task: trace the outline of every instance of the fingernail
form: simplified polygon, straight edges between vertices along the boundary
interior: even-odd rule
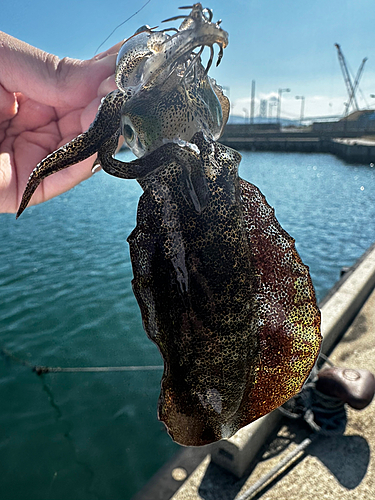
[[[119,50],[123,42],[124,41],[121,41],[106,51],[103,52],[93,57],[94,60],[97,61],[101,60],[107,57],[110,57],[117,56]]]

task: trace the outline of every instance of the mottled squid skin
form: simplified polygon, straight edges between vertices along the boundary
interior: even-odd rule
[[[318,355],[320,344],[320,316],[308,270],[302,263],[294,247],[294,241],[280,226],[264,197],[256,187],[238,177],[239,153],[197,133],[191,141],[199,148],[199,154],[173,145],[164,146],[153,153],[153,162],[164,167],[155,170],[140,181],[144,191],[139,204],[136,227],[129,237],[134,276],[133,289],[141,309],[145,329],[149,337],[159,346],[165,364],[158,414],[174,440],[185,445],[202,445],[233,435],[238,429],[278,407],[300,390]]]
[[[204,445],[234,434],[237,430],[281,405],[300,390],[316,360],[321,345],[320,315],[308,269],[301,261],[292,239],[279,225],[272,209],[258,189],[238,176],[241,154],[217,142],[229,114],[229,103],[216,83],[208,77],[198,58],[190,54],[195,47],[218,43],[222,49],[227,43],[227,34],[211,21],[212,16],[196,3],[174,36],[168,38],[164,32],[144,31],[128,40],[120,51],[116,80],[119,88],[105,98],[90,129],[67,145],[51,154],[36,167],[28,183],[18,214],[22,212],[41,179],[98,151],[98,161],[106,172],[124,178],[136,178],[144,190],[139,202],[136,227],[128,238],[134,275],[133,289],[141,310],[145,331],[161,352],[164,362],[158,413],[172,438],[180,444],[192,446]],[[139,158],[127,164],[113,156],[121,133]]]

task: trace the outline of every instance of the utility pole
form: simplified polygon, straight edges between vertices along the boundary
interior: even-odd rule
[[[254,117],[255,99],[255,80],[252,80],[251,98],[250,117],[250,123],[253,124],[254,122]]]
[[[275,97],[271,97],[269,101],[269,118],[271,123],[273,118],[272,113],[273,106],[274,107],[278,105],[278,99]]]
[[[281,103],[282,93],[285,92],[290,92],[290,88],[286,88],[286,89],[279,88],[278,93],[278,100],[277,117],[277,122],[280,123],[281,109]]]
[[[260,102],[260,112],[259,114],[262,119],[268,118],[267,117],[267,100],[263,99],[261,99]]]
[[[301,104],[300,119],[300,125],[301,127],[302,123],[304,115],[305,97],[306,96],[297,96],[295,97],[297,100],[301,100]]]

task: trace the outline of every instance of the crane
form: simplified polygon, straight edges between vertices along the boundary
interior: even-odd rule
[[[367,60],[367,57],[363,59],[359,68],[353,85],[353,92],[350,96],[347,108],[348,110],[354,98],[355,100],[355,93],[358,87],[359,81],[361,77],[363,72],[364,66]]]
[[[347,88],[349,100],[346,104],[345,116],[348,114],[349,108],[352,103],[355,111],[359,111],[358,103],[356,97],[356,91],[358,87],[360,78],[361,78],[363,71],[367,58],[364,58],[359,68],[355,79],[353,84],[347,65],[343,54],[340,45],[336,43],[335,46],[338,52],[338,56],[344,79]]]

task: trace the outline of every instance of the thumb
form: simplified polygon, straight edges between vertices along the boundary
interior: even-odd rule
[[[114,74],[117,55],[121,42],[91,59],[84,61],[68,58],[60,59],[56,56],[36,48],[5,33],[0,32],[0,66],[2,70],[0,74],[0,83],[7,92],[20,92],[37,102],[55,107],[83,107],[97,97],[99,85],[106,79]]]

